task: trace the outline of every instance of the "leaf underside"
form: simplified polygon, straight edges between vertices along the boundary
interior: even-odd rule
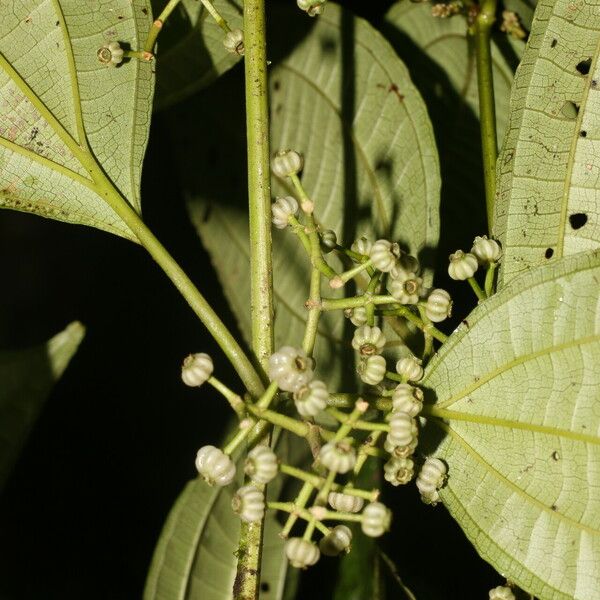
[[[157,55],[157,80],[155,104],[156,109],[163,109],[190,96],[194,93],[206,87],[240,61],[241,57],[226,50],[223,44],[225,34],[198,0],[182,0],[166,22],[160,34]],[[232,29],[243,28],[242,17],[243,10],[240,3],[229,0],[216,0],[212,3]],[[166,5],[166,0],[153,0],[154,14],[158,15],[160,11]]]
[[[316,206],[315,213],[322,226],[335,230],[340,240],[349,244],[358,235],[390,237],[421,258],[427,269],[426,278],[431,281],[432,253],[438,238],[439,170],[434,139],[423,101],[410,80],[407,70],[388,44],[371,26],[332,3],[307,34],[281,62],[273,67],[270,75],[272,150],[294,148],[306,158],[301,180]],[[248,229],[244,178],[235,174],[229,150],[220,164],[215,165],[214,149],[207,157],[213,169],[228,173],[212,196],[197,192],[188,203],[192,218],[220,276],[229,301],[247,338],[250,334],[248,251]],[[302,248],[290,231],[273,233],[276,307],[275,345],[300,345],[304,333],[310,264]],[[337,312],[324,315],[321,321],[316,351],[321,375],[333,389],[340,382],[344,317]],[[273,181],[273,195],[288,195],[292,190],[278,181]],[[224,185],[237,186],[230,195]],[[195,135],[201,139],[210,134],[204,131]],[[226,125],[219,125],[220,136]]]
[[[102,0],[91,5],[77,0],[24,0],[19,2],[1,2],[0,11],[0,207],[29,212],[66,222],[90,225],[133,240],[130,230],[100,197],[100,190],[89,174],[90,165],[100,166],[127,200],[140,212],[139,186],[142,162],[148,136],[154,76],[152,64],[137,60],[126,60],[116,68],[107,67],[98,61],[97,52],[106,43],[118,41],[126,48],[137,50],[143,43],[152,19],[147,0]]]
[[[600,240],[600,154],[597,149],[600,132],[600,66],[598,62],[600,38],[600,13],[598,3],[590,1],[544,0],[538,4],[528,44],[516,76],[511,99],[511,115],[507,132],[497,165],[498,189],[495,211],[494,232],[505,248],[499,284],[503,286],[525,270],[564,256],[598,247]]]
[[[590,600],[600,597],[600,409],[600,304],[598,298],[600,278],[600,253],[596,251],[562,259],[524,275],[476,309],[443,347],[427,369],[423,385],[438,395],[427,428],[429,443],[440,443],[434,453],[449,464],[449,480],[442,492],[443,501],[484,559],[509,579],[540,599]]]
[[[46,344],[26,350],[0,352],[0,490],[4,484],[51,389],[54,384],[61,376],[78,347],[85,333],[84,327],[79,322],[73,322],[66,329],[49,340]]]

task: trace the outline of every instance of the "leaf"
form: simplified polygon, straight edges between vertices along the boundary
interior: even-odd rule
[[[600,201],[598,180],[600,157],[595,147],[600,136],[600,95],[596,89],[599,73],[600,14],[588,0],[575,3],[565,0],[543,0],[538,5],[527,49],[516,75],[511,101],[511,113],[508,131],[497,163],[498,183],[494,228],[495,234],[503,243],[505,254],[500,275],[500,284],[505,285],[520,273],[553,259],[598,247],[600,239]]]
[[[428,366],[423,384],[437,396],[435,405],[427,410],[434,418],[426,430],[431,443],[440,425],[443,438],[434,453],[448,463],[448,483],[441,493],[443,501],[483,558],[507,578],[538,598],[589,600],[600,597],[600,369],[600,305],[598,295],[600,276],[600,253],[596,251],[565,258],[521,276],[474,311]]]
[[[235,491],[242,483],[242,460],[238,460],[238,475],[234,484],[225,488],[211,487],[199,478],[189,482],[170,512],[155,550],[145,587],[144,600],[230,600],[236,573],[237,559],[234,553],[237,549],[240,526],[239,518],[232,512],[231,500]],[[261,579],[261,600],[273,600],[282,598],[288,570],[283,548],[284,542],[278,535],[281,529],[273,511],[266,511]],[[299,456],[304,456],[305,446],[285,433],[278,442],[277,455],[285,462],[299,461]],[[286,479],[280,475],[268,488],[269,497],[276,498],[280,493]]]
[[[384,32],[408,67],[415,84],[424,98],[433,124],[440,157],[443,184],[442,191],[441,222],[442,230],[440,255],[445,256],[487,230],[485,210],[485,193],[483,184],[477,79],[474,49],[467,36],[468,23],[465,17],[458,15],[445,19],[432,17],[430,4],[400,1],[392,6],[386,16]],[[509,46],[505,36],[497,36],[505,42],[501,49],[496,41],[492,41],[492,65],[494,80],[497,126],[500,140],[504,134],[508,118],[510,91],[513,78],[513,63],[504,56],[514,50],[513,60],[523,52],[524,43],[514,39]]]
[[[0,7],[0,172],[0,207],[29,212],[67,222],[89,225],[132,239],[132,233],[101,197],[104,188],[90,172],[104,171],[135,209],[140,210],[139,183],[143,156],[147,142],[154,79],[152,64],[135,59],[126,59],[118,68],[110,68],[100,63],[96,53],[107,42],[117,41],[136,50],[143,44],[151,19],[149,4],[144,0],[111,0],[102,2],[91,10],[89,4],[78,0],[26,0],[21,2],[1,2]]]
[[[55,382],[60,378],[83,338],[86,329],[78,322],[73,322],[63,331],[52,338],[45,344],[25,350],[0,352],[0,489],[3,487],[34,424]]]
[[[223,44],[224,32],[207,12],[203,4],[197,0],[182,0],[166,22],[158,40],[157,63],[157,83],[155,105],[156,109],[163,109],[190,96],[194,93],[208,86],[222,74],[238,63],[241,57],[226,50]],[[241,3],[230,0],[217,0],[212,3],[232,29],[243,28]],[[166,4],[166,0],[152,0],[155,15],[159,14]]]
[[[316,204],[316,216],[324,227],[334,229],[349,245],[358,234],[396,237],[412,253],[419,254],[431,280],[432,254],[438,239],[439,168],[432,132],[423,101],[409,79],[408,72],[386,41],[367,23],[331,3],[292,52],[272,68],[270,80],[272,116],[272,149],[293,148],[304,154],[303,183]],[[197,163],[205,158],[210,167],[204,171],[189,204],[192,218],[212,258],[230,304],[247,339],[250,333],[248,251],[245,176],[237,168],[236,149],[245,130],[238,127],[233,138],[226,137],[232,124],[211,112],[209,99],[193,108],[193,113],[205,115],[201,129],[193,134],[194,139],[220,139],[223,150],[216,151],[214,144],[186,153]],[[306,315],[304,304],[308,294],[309,262],[302,248],[290,232],[274,232],[274,271],[276,302],[275,346],[302,343]],[[321,319],[316,353],[320,369],[332,387],[340,380],[341,365],[340,345],[344,328],[343,315],[331,313]],[[289,193],[289,189],[274,181],[273,194]],[[219,94],[219,110],[226,110],[222,103],[227,94]],[[272,18],[275,28],[288,20]],[[285,29],[274,36],[295,35]],[[179,127],[189,122],[189,116],[182,117]],[[185,172],[198,172],[190,165]],[[216,183],[208,185],[212,173]],[[226,112],[232,116],[236,108]]]

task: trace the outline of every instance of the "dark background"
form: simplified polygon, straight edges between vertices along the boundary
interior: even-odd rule
[[[86,337],[67,371],[54,390],[0,499],[0,600],[62,599],[140,599],[146,571],[166,514],[187,480],[195,476],[193,457],[199,445],[219,442],[228,414],[221,399],[204,387],[201,394],[183,387],[178,376],[182,358],[191,351],[208,351],[215,359],[217,371],[224,380],[236,381],[232,371],[178,293],[142,248],[103,232],[3,210],[0,214],[0,251],[3,288],[0,297],[0,348],[26,347],[47,339],[76,319],[87,325]],[[401,574],[420,599],[485,598],[488,590],[503,580],[479,558],[443,507],[432,509],[422,505],[413,486],[389,492],[385,502],[402,506],[405,514],[397,514],[393,532],[383,540],[387,550],[395,559]],[[206,256],[188,220],[176,178],[165,115],[155,116],[143,178],[144,217],[149,225],[231,326],[235,327]],[[299,597],[331,598],[331,561],[324,562],[304,576]],[[376,25],[392,2],[363,2],[345,2]],[[473,231],[464,231],[464,246],[470,243]],[[388,597],[402,597],[396,589]],[[240,64],[230,76],[239,76]]]

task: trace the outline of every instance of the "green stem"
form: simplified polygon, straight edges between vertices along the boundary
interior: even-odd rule
[[[387,423],[372,422],[361,420],[355,420],[352,425],[352,429],[367,431],[389,431],[390,427]],[[351,416],[331,406],[325,411],[327,412],[340,423],[345,423],[349,418]]]
[[[381,276],[381,272],[375,272],[372,276],[366,291],[367,295],[373,295],[376,290],[380,280]],[[366,307],[367,324],[370,326],[374,326],[375,322],[375,303],[369,303]]]
[[[310,282],[309,301],[307,305],[309,311],[305,331],[303,343],[303,348],[308,356],[312,356],[316,339],[321,312],[320,304],[321,300],[321,274],[317,266],[320,261],[324,262],[321,251],[319,237],[316,228],[316,224],[312,214],[308,214],[309,228],[308,234],[310,245],[310,253],[312,266]]]
[[[295,500],[294,503],[284,503],[287,505],[292,505],[296,511],[303,510],[313,492],[314,488],[310,482],[305,482],[302,487]],[[299,515],[297,512],[292,511],[288,511],[290,514],[280,534],[282,538],[287,538]],[[285,510],[284,508],[279,510]]]
[[[302,422],[273,410],[263,409],[253,405],[248,405],[248,411],[252,413],[256,418],[266,421],[289,431],[300,437],[305,438],[309,432],[309,427],[306,423]]]
[[[474,277],[471,277],[467,280],[477,297],[479,301],[485,300],[486,299],[486,295]]]
[[[295,523],[298,517],[303,519],[310,523],[313,522],[316,527],[325,535],[329,534],[330,530],[313,516],[307,509],[291,502],[268,502],[266,506],[270,509],[289,513],[290,515],[288,522],[293,518],[293,522]],[[285,538],[289,535],[289,531],[284,535],[283,530],[280,536]]]
[[[397,304],[396,299],[390,295],[379,295],[363,294],[363,295],[345,298],[323,298],[321,302],[321,307],[323,311],[338,310],[343,310],[349,308],[353,308],[367,306],[370,304],[378,305],[383,304]]]
[[[219,27],[226,33],[230,32],[231,29],[227,22],[216,9],[210,0],[201,0],[202,3],[207,10],[216,22]]]
[[[240,419],[245,418],[246,409],[246,405],[241,397],[213,376],[212,376],[206,381],[222,394],[227,400],[232,408]]]
[[[479,113],[481,128],[481,138],[488,227],[491,234],[493,226],[496,179],[497,141],[494,91],[491,50],[491,30],[495,20],[497,0],[482,0],[471,34],[474,38],[475,46],[479,102]]]
[[[338,408],[349,408],[354,405],[356,401],[360,396],[356,394],[346,393],[333,393],[329,395],[328,404],[330,406]],[[379,396],[372,398],[366,396],[367,400],[369,400],[372,406],[381,411],[390,411],[392,406],[391,400]]]
[[[493,262],[488,265],[487,272],[486,273],[484,287],[485,293],[487,297],[491,297],[494,293],[494,279],[495,273],[497,266],[497,262]]]
[[[355,476],[356,474],[357,476],[360,472],[369,455],[368,451],[366,450],[374,448],[377,444],[379,439],[384,432],[382,431],[377,431],[372,433],[366,441],[362,445],[359,449],[356,463],[354,469]]]
[[[158,36],[164,23],[179,3],[181,0],[170,0],[165,7],[153,23],[148,34],[144,47],[144,52],[152,53]]]

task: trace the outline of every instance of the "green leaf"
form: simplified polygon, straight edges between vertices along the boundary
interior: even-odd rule
[[[600,278],[600,253],[596,251],[559,260],[520,277],[499,293],[480,305],[441,349],[427,369],[423,383],[436,397],[435,405],[424,412],[432,415],[425,430],[433,452],[448,463],[448,483],[441,493],[444,503],[483,558],[509,579],[538,598],[589,600],[600,597],[600,369],[600,305],[597,298]]]
[[[408,67],[412,77],[425,100],[434,127],[440,158],[443,179],[441,217],[443,247],[439,254],[447,255],[487,230],[483,182],[475,51],[467,35],[467,19],[460,15],[445,19],[432,17],[430,4],[401,1],[393,5],[386,16],[384,32]],[[497,127],[500,140],[504,134],[508,119],[510,93],[516,56],[522,54],[524,43],[517,40],[508,43],[506,36],[498,36],[498,40],[505,42],[502,49],[492,40],[492,67],[494,79]],[[513,61],[506,58],[506,53],[513,53]]]
[[[240,519],[232,512],[231,499],[236,489],[242,484],[243,478],[242,468],[243,460],[239,459],[237,481],[225,488],[211,487],[199,478],[189,482],[171,510],[154,553],[144,592],[144,600],[230,600],[236,573],[237,559],[234,553],[237,549],[240,526]],[[278,535],[281,529],[273,511],[268,511],[265,522],[261,579],[261,600],[275,600],[283,597],[288,567],[283,548],[285,542]],[[277,454],[283,461],[296,463],[306,453],[306,446],[284,432],[278,442]],[[280,475],[268,488],[269,498],[277,498],[286,480]]]
[[[206,87],[237,63],[241,57],[226,50],[223,44],[225,34],[199,0],[182,0],[176,9],[167,20],[158,39],[157,62],[157,81],[155,105],[156,109],[162,109],[181,100]],[[243,28],[241,3],[230,0],[216,0],[212,3],[232,29]],[[152,0],[155,15],[159,14],[166,4],[166,0]]]
[[[102,2],[91,10],[89,4],[78,0],[28,0],[23,2],[1,2],[0,7],[0,181],[0,207],[29,212],[67,222],[89,225],[133,239],[129,229],[101,197],[106,190],[93,175],[103,170],[122,194],[136,209],[140,210],[139,183],[143,156],[148,136],[154,76],[152,64],[135,59],[126,59],[117,69],[100,64],[96,53],[106,42],[119,41],[125,48],[140,49],[152,20],[147,0],[113,0]]]
[[[60,378],[83,338],[85,331],[81,323],[73,322],[63,331],[52,338],[45,344],[25,350],[0,352],[0,489],[2,488],[55,382]]]
[[[386,41],[367,23],[331,3],[298,45],[271,71],[272,149],[293,148],[305,155],[302,182],[316,204],[315,214],[323,227],[334,229],[348,245],[357,235],[392,236],[420,258],[427,268],[426,278],[431,279],[432,253],[438,238],[438,204],[440,181],[435,143],[424,103],[410,80],[407,70]],[[240,173],[235,151],[244,132],[238,126],[233,139],[227,136],[231,124],[211,111],[211,99],[193,107],[193,114],[205,114],[200,131],[194,131],[193,139],[221,139],[223,150],[217,152],[212,144],[187,153],[197,163],[210,164],[189,204],[193,220],[209,252],[241,328],[248,339],[250,333],[248,251],[245,176]],[[275,346],[301,343],[305,324],[310,264],[301,246],[290,231],[274,232],[274,272],[276,303]],[[332,387],[339,382],[342,362],[340,348],[345,323],[341,313],[330,313],[321,319],[316,352],[320,369]],[[291,193],[289,189],[273,181],[273,194]],[[227,94],[219,94],[219,109],[235,114],[222,106]],[[189,117],[182,117],[179,128],[189,121]],[[206,183],[213,175],[215,185]],[[187,173],[196,171],[190,163]]]
[[[516,75],[511,101],[511,115],[507,134],[498,161],[498,187],[494,228],[495,234],[503,243],[505,254],[500,275],[500,284],[504,285],[519,273],[553,259],[598,247],[600,240],[600,203],[598,179],[600,160],[596,147],[600,134],[600,96],[596,90],[600,67],[598,63],[600,32],[600,15],[593,4],[587,0],[574,4],[568,0],[544,0],[538,4],[527,49]]]

